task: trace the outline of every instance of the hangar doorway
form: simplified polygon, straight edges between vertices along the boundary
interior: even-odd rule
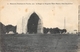
[[[38,33],[38,28],[39,24],[38,24],[40,19],[38,15],[34,12],[35,13],[32,13],[28,20],[27,27],[27,32],[31,34],[36,33]]]

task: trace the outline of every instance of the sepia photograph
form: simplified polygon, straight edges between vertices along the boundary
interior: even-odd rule
[[[78,0],[0,0],[0,52],[80,52],[80,1]]]

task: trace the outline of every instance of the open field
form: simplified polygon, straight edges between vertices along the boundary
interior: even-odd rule
[[[11,34],[7,34],[5,35],[1,35],[1,40],[0,38],[1,42],[1,52],[80,52],[79,49],[80,51],[80,36],[76,35],[65,35],[63,34],[64,35],[56,34],[58,35],[53,34],[55,35],[51,34],[46,34],[48,35],[44,34],[39,35],[41,34],[31,34],[25,35],[27,34],[22,35],[22,34],[19,35],[15,34],[17,35]]]

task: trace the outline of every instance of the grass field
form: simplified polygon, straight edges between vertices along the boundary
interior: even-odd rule
[[[16,34],[17,35],[13,34],[7,34],[5,35],[1,35],[1,52],[80,52],[79,49],[80,51],[80,36],[73,34],[75,35],[68,35],[62,34],[64,35],[58,34],[18,34],[20,35]]]

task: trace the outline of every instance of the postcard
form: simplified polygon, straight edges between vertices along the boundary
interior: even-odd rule
[[[80,52],[80,35],[79,37],[80,33],[80,1],[78,0],[0,0],[0,52]]]

